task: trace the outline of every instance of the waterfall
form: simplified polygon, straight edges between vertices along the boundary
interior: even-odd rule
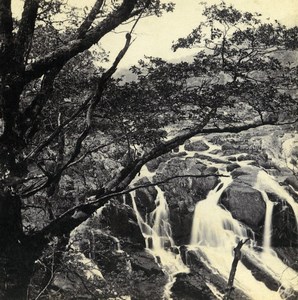
[[[227,281],[228,279],[233,259],[233,250],[239,240],[243,240],[247,238],[247,229],[238,221],[234,219],[230,213],[217,204],[222,193],[233,180],[229,177],[227,178],[221,178],[221,182],[214,190],[210,191],[205,200],[199,201],[195,208],[189,249],[194,251],[210,271],[221,276]],[[270,175],[263,171],[258,170],[255,183],[254,188],[260,191],[266,204],[266,217],[264,231],[263,252],[256,251],[254,240],[247,245],[243,245],[242,252],[249,260],[254,265],[281,284],[277,292],[270,290],[263,282],[256,280],[251,271],[246,268],[240,261],[237,268],[234,285],[253,300],[285,299],[293,290],[298,291],[297,273],[292,269],[284,264],[270,247],[271,241],[272,214],[274,203],[268,199],[267,192],[273,192],[278,195],[293,207],[297,221],[298,211],[298,205],[286,190],[277,183]],[[241,161],[241,167],[247,167],[248,161]],[[214,158],[225,159],[225,156],[213,155]],[[204,152],[210,156],[209,150]],[[223,172],[224,166],[220,166]],[[214,293],[217,298],[218,294]]]
[[[266,172],[248,164],[253,160],[244,160],[238,161],[238,156],[244,154],[220,155],[221,146],[214,145],[201,136],[192,137],[191,142],[202,141],[210,148],[204,151],[186,151],[184,145],[179,146],[179,152],[186,152],[184,159],[193,157],[198,153],[204,156],[199,160],[206,164],[210,164],[208,158],[213,159],[212,165],[218,168],[221,173],[227,174],[226,169],[229,157],[233,156],[242,169],[250,173],[244,178],[250,186],[260,192],[266,205],[266,211],[263,241],[263,252],[257,247],[251,230],[234,218],[229,211],[217,204],[223,192],[233,181],[232,176],[222,177],[220,183],[212,190],[208,194],[205,200],[199,201],[195,206],[189,249],[194,251],[205,266],[215,274],[220,276],[227,281],[228,279],[233,259],[233,250],[239,241],[245,239],[249,236],[253,237],[251,241],[242,247],[242,252],[250,262],[272,279],[279,283],[280,287],[277,292],[270,289],[262,282],[256,279],[253,274],[243,263],[239,261],[234,282],[234,286],[245,293],[251,300],[276,300],[285,299],[293,290],[298,291],[297,273],[281,261],[271,247],[272,215],[274,204],[268,197],[267,193],[275,193],[293,208],[298,225],[298,205],[288,192]],[[189,272],[188,268],[183,264],[179,254],[175,254],[170,250],[175,246],[172,236],[169,221],[169,209],[164,194],[160,188],[156,186],[157,196],[155,201],[156,209],[144,218],[140,215],[135,199],[135,192],[131,193],[133,207],[136,213],[138,224],[145,239],[147,251],[153,255],[169,277],[169,281],[165,288],[164,299],[171,299],[170,290],[175,281],[175,275],[182,272]],[[156,173],[150,172],[145,165],[141,170],[139,178],[147,177],[151,182]],[[217,299],[221,299],[223,296],[212,283],[206,283]],[[138,179],[135,179],[132,184],[134,185]]]
[[[273,202],[269,200],[267,193],[265,191],[261,191],[262,196],[266,204],[266,211],[264,228],[263,239],[263,248],[264,252],[266,252],[270,251],[271,247],[271,241],[272,221],[272,216],[274,204]]]
[[[232,217],[231,214],[217,205],[218,200],[224,189],[232,179],[225,181],[221,190],[211,191],[205,200],[199,202],[196,207],[194,218],[191,240],[190,249],[194,250],[201,259],[208,269],[212,270],[214,274],[220,274],[227,282],[233,259],[233,249],[237,244],[240,239],[246,239],[247,235],[245,227]],[[246,293],[250,298],[255,300],[274,299],[281,299],[278,293],[271,291],[261,282],[255,279],[250,271],[239,261],[236,274],[234,285],[238,288]],[[242,246],[247,252],[248,246]]]
[[[145,239],[146,246],[146,250],[156,258],[156,262],[160,264],[169,279],[164,291],[163,299],[171,299],[171,288],[175,281],[175,276],[179,273],[186,273],[190,271],[183,263],[180,254],[175,253],[171,250],[175,248],[175,244],[172,237],[171,227],[169,221],[169,209],[164,194],[160,188],[156,185],[157,194],[155,202],[156,207],[154,211],[149,214],[144,220],[137,207],[135,200],[135,192],[131,192],[132,199],[132,203],[140,229]],[[145,173],[147,177],[152,178],[154,173],[150,173],[145,166],[143,171],[141,169],[141,175]]]
[[[220,208],[217,204],[220,197],[225,188],[232,182],[232,178],[229,177],[222,179],[222,181],[215,189],[210,191],[206,199],[197,203],[194,214],[193,221],[190,244],[195,245],[199,243],[200,245],[217,246],[222,246],[225,242],[226,236],[230,234],[230,228],[234,228],[236,232],[240,235],[242,234],[242,229],[234,219],[226,217],[231,213]],[[226,230],[222,235],[222,229]]]
[[[239,240],[247,239],[247,233],[245,227],[231,216],[231,214],[216,204],[224,188],[223,187],[220,191],[216,189],[210,192],[205,200],[199,202],[196,207],[194,217],[191,240],[190,249],[195,251],[207,268],[212,270],[214,274],[219,274],[227,281],[233,259],[233,249]],[[286,291],[285,293],[290,293],[291,289],[298,290],[297,277],[297,273],[282,262],[273,251],[268,251],[261,253],[253,249],[253,242],[251,244],[243,246],[242,251],[250,260],[256,266],[280,283]],[[255,279],[251,272],[239,261],[236,274],[234,285],[254,300],[275,299],[282,299],[280,293],[268,289],[265,284]],[[270,244],[270,235],[268,232],[268,237],[266,243],[265,250]],[[270,217],[268,217],[268,231],[270,233]],[[225,188],[228,183],[223,183]]]
[[[298,204],[288,192],[276,181],[268,174],[264,171],[262,170],[258,172],[258,175],[256,181],[256,188],[260,190],[263,190],[267,192],[271,192],[277,195],[288,203],[292,208],[294,212],[296,220],[296,225],[298,228]]]

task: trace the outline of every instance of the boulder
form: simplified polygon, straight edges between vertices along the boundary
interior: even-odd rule
[[[273,210],[272,217],[272,238],[271,242],[272,246],[277,247],[291,247],[298,246],[298,229],[296,224],[296,220],[294,212],[291,206],[287,203],[281,199],[280,199],[278,195],[272,193],[268,193],[269,199],[275,203]]]
[[[162,275],[164,274],[162,270],[158,264],[155,261],[153,256],[146,252],[136,252],[132,254],[131,254],[130,258],[131,266],[134,271],[143,271],[145,274],[150,275]]]
[[[232,172],[234,170],[238,168],[240,168],[240,166],[236,163],[232,163],[228,165],[227,166],[226,168],[228,172]]]
[[[105,206],[102,213],[101,222],[104,226],[108,226],[113,233],[122,237],[127,237],[133,242],[145,246],[144,238],[138,225],[134,210],[130,206],[121,204],[117,202],[111,202],[109,205]]]
[[[157,189],[153,186],[147,188],[137,189],[135,193],[135,200],[139,211],[143,217],[148,213],[152,212],[155,208],[156,207],[155,202],[157,194]],[[142,178],[144,179],[139,180],[137,184],[140,185],[145,184],[150,182],[147,178]]]
[[[189,140],[185,142],[185,147],[184,145],[185,150],[190,151],[199,151],[197,152],[205,151],[209,149],[209,146],[204,143],[204,142],[199,140],[199,141],[192,142]]]
[[[186,205],[181,205],[181,207],[177,207],[172,209],[170,209],[170,222],[172,225],[172,236],[176,244],[179,245],[185,244],[189,243],[190,235],[192,226],[193,218],[193,212],[190,212]]]
[[[217,299],[213,294],[204,281],[204,277],[203,279],[202,276],[191,274],[176,274],[176,280],[172,289],[172,299],[177,300],[213,300]]]
[[[257,228],[259,226],[263,224],[266,210],[266,205],[264,201],[260,192],[245,184],[240,182],[234,182],[226,188],[221,197],[219,202],[227,209],[229,210],[234,218],[253,228]]]
[[[164,162],[168,161],[171,157],[171,153],[167,153],[150,161],[146,164],[147,167],[150,172],[155,172],[159,167],[162,162]]]
[[[298,190],[298,180],[297,176],[292,175],[294,176],[289,176],[284,180],[284,184],[289,185],[291,185],[297,192]]]

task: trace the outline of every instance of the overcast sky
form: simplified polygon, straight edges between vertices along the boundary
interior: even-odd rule
[[[176,3],[176,7],[174,13],[168,13],[160,18],[153,17],[140,20],[135,30],[135,41],[121,63],[120,67],[125,68],[137,63],[137,61],[145,55],[150,56],[157,56],[166,59],[179,59],[179,57],[184,57],[194,53],[194,50],[178,50],[175,54],[171,49],[172,42],[176,40],[180,37],[185,37],[200,21],[202,8],[199,4],[202,0],[170,0]],[[259,12],[265,17],[269,17],[274,20],[276,19],[287,26],[291,26],[298,25],[298,0],[226,0],[227,3],[234,4],[236,8],[253,12]],[[123,45],[125,38],[125,33],[119,33],[117,34],[108,34],[102,41],[104,48],[109,50],[111,55],[111,59],[116,55]],[[69,3],[81,6],[92,5],[95,0],[68,0]],[[14,11],[20,11],[22,5],[20,0],[12,0]],[[219,0],[204,0],[207,4],[219,3]]]

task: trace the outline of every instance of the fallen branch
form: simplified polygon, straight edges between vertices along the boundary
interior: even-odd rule
[[[243,241],[241,240],[239,241],[237,246],[234,249],[234,259],[232,263],[231,269],[228,281],[228,285],[223,300],[227,300],[231,299],[231,294],[234,289],[233,284],[235,276],[238,263],[241,258],[241,249],[244,244],[248,241],[249,241],[249,238],[247,238],[247,239]]]

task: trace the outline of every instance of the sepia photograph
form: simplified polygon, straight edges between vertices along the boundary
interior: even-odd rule
[[[0,300],[298,300],[298,0],[0,0]]]

